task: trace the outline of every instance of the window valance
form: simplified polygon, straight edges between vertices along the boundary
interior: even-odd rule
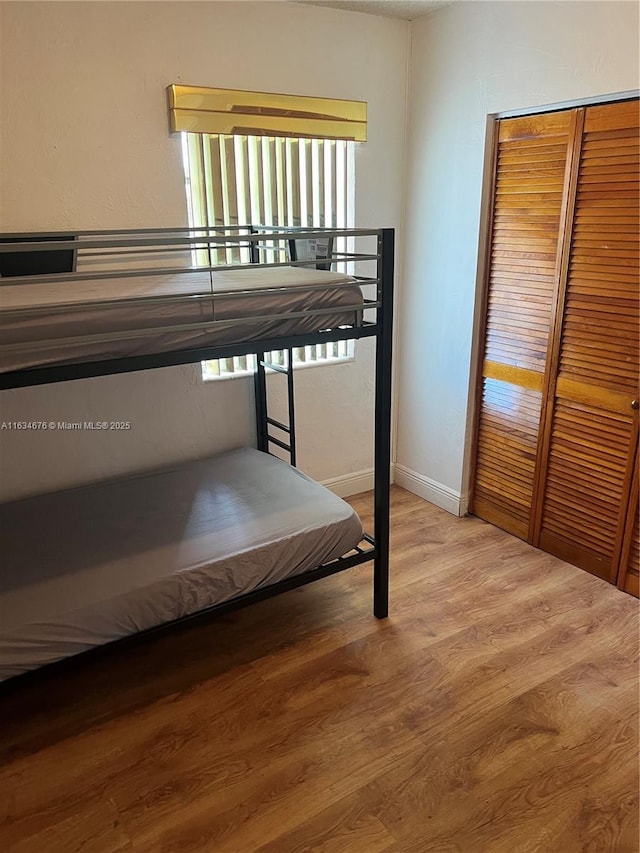
[[[185,132],[209,134],[252,135],[336,139],[358,141],[366,141],[367,119],[367,103],[362,101],[321,98],[191,86],[174,84],[168,87],[171,132]]]

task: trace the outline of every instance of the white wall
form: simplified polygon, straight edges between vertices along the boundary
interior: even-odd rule
[[[187,224],[179,138],[169,136],[165,87],[173,82],[367,100],[369,109],[369,142],[356,148],[356,223],[362,226],[400,226],[408,30],[406,22],[275,2],[90,2],[0,3],[0,230],[22,230],[155,227]],[[3,500],[201,455],[252,441],[252,385],[247,379],[203,385],[197,364],[180,367],[1,393],[0,420],[129,420],[133,427],[130,433],[0,433],[0,477]],[[301,466],[322,481],[372,468],[372,346],[360,345],[357,363],[298,371]]]
[[[639,86],[638,7],[634,2],[463,2],[444,7],[412,24],[412,33],[403,284],[400,296],[398,437],[396,481],[456,512],[464,485],[465,436],[468,442],[469,379],[486,119],[488,114],[562,102],[635,89]]]

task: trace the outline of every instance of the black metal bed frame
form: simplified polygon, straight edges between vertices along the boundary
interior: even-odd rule
[[[259,262],[258,242],[267,234],[269,239],[298,240],[306,237],[377,236],[376,277],[361,280],[376,284],[376,300],[365,300],[365,308],[376,308],[375,321],[362,319],[361,324],[337,329],[251,341],[96,361],[55,365],[0,373],[0,390],[191,363],[256,353],[257,361],[254,382],[257,448],[267,453],[271,443],[288,452],[293,467],[297,462],[293,364],[292,349],[306,345],[372,337],[376,338],[374,440],[374,536],[365,534],[360,544],[348,554],[297,575],[179,618],[85,651],[0,682],[0,693],[38,677],[43,673],[54,674],[99,651],[112,649],[165,632],[185,623],[192,624],[299,587],[369,561],[373,561],[373,613],[378,620],[387,617],[389,602],[389,529],[392,342],[394,253],[394,229],[255,228],[247,226],[251,263]],[[266,377],[267,368],[286,374],[289,424],[285,424],[269,416]],[[29,235],[29,251],[55,251],[55,241],[68,236],[56,231]],[[23,234],[5,234],[1,236],[0,252],[20,251]],[[287,350],[287,366],[275,365],[265,361],[265,352]],[[182,235],[195,229],[150,229],[129,233]],[[209,229],[203,242],[224,244],[225,238],[218,236],[228,228]],[[130,232],[83,232],[96,240],[105,235],[126,235]],[[342,255],[341,260],[373,259],[373,255]],[[280,430],[286,440],[273,435],[269,428]],[[9,279],[0,279],[1,284],[9,283]]]

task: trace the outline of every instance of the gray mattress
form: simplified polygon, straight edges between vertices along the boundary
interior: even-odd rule
[[[140,276],[62,282],[7,284],[0,287],[0,372],[51,365],[143,355],[307,333],[361,322],[363,298],[359,285],[348,274],[294,267],[269,268],[245,266],[232,270]],[[199,328],[177,328],[199,323]],[[160,301],[178,295],[181,300]]]
[[[197,611],[312,568],[350,551],[361,539],[363,526],[350,505],[284,462],[252,449],[244,449],[171,468],[0,505],[0,680]]]

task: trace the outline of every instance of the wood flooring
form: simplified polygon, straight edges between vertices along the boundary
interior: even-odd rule
[[[457,519],[394,486],[392,498],[391,618],[380,622],[371,616],[370,567],[363,566],[198,627],[188,627],[132,648],[87,659],[70,672],[27,685],[0,699],[0,852],[5,853],[165,853],[570,853],[638,853],[638,601],[609,585],[475,518]],[[370,515],[370,494],[352,501],[364,517]]]

